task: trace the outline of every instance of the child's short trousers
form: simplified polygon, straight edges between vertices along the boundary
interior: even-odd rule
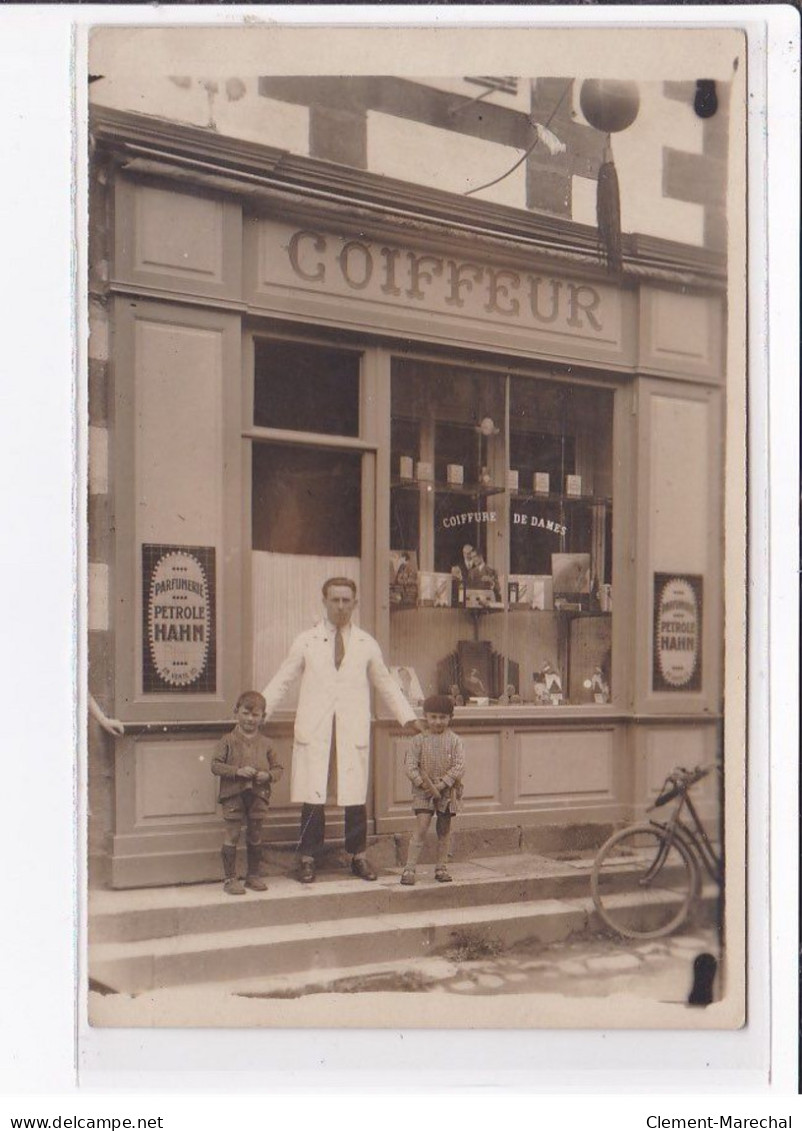
[[[255,794],[251,791],[245,791],[221,801],[222,813],[225,821],[233,821],[237,820],[241,822],[263,820],[269,813],[269,799]]]
[[[442,812],[438,810],[433,810],[426,808],[415,808],[413,811],[415,815],[425,814],[429,816],[436,816],[439,821],[448,820],[449,822],[454,815],[450,811]]]

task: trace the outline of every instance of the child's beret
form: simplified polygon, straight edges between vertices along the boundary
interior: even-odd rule
[[[423,709],[424,713],[439,714],[453,716],[455,706],[454,701],[449,695],[433,695],[426,698],[423,703]]]

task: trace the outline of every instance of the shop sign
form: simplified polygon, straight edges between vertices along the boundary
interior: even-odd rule
[[[207,693],[216,691],[215,590],[215,551],[213,547],[191,547],[145,544],[142,548],[143,588],[143,687],[144,693],[161,692]]]
[[[653,691],[697,691],[701,689],[702,669],[702,577],[698,575],[684,575],[656,573],[654,577],[654,640]]]
[[[537,270],[517,270],[495,263],[424,251],[420,248],[331,234],[314,228],[295,228],[264,221],[261,228],[260,277],[263,285],[288,287],[388,306],[471,319],[476,322],[513,324],[523,329],[539,329],[545,333],[618,345],[621,335],[621,299],[615,287],[599,281],[590,282]]]
[[[567,527],[547,517],[513,511],[512,518],[514,526],[528,527],[548,531],[560,536],[567,536]],[[495,523],[498,518],[498,513],[493,511],[470,511],[444,517],[441,521],[443,528],[450,528],[472,523]]]

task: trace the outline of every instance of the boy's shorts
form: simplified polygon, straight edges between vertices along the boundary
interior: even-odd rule
[[[225,799],[221,801],[222,812],[223,818],[227,821],[236,821],[243,822],[264,820],[267,816],[269,811],[269,799],[254,794],[249,790]]]

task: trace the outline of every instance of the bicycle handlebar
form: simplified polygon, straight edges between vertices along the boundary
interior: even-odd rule
[[[653,809],[663,806],[679,796],[684,794],[695,784],[711,772],[713,766],[697,767],[691,771],[680,766],[669,774],[664,783],[663,789],[651,807]]]

